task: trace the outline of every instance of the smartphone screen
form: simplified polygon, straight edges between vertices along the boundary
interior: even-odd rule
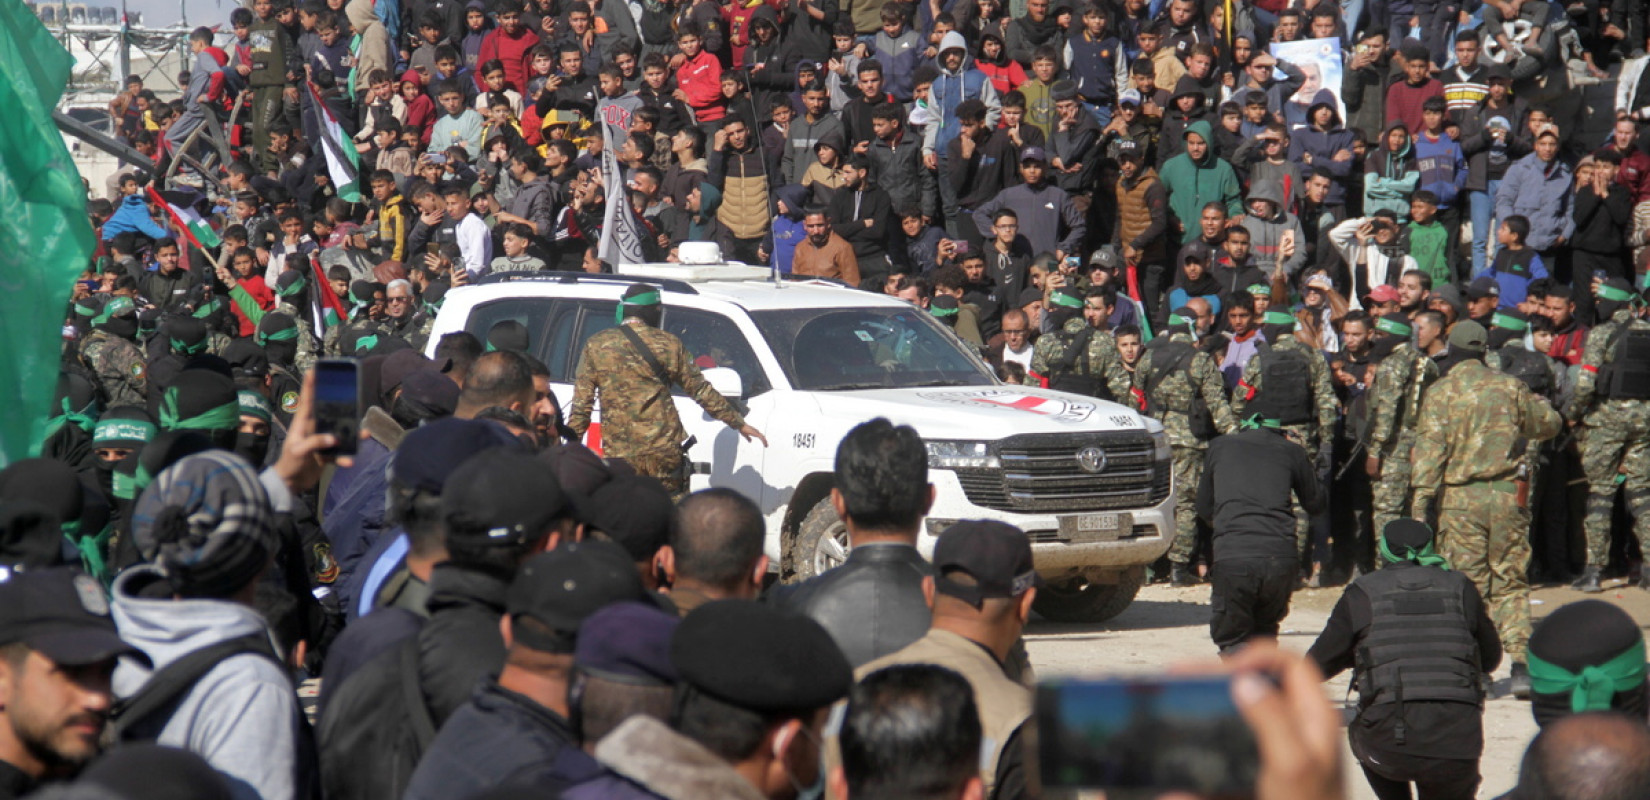
[[[1105,789],[1109,798],[1155,797],[1170,791],[1190,792],[1211,800],[1247,800],[1254,797],[1254,787],[1259,771],[1259,757],[1253,734],[1232,701],[1230,676],[1199,676],[1057,681],[1040,684],[1035,698],[1038,774],[1044,789]]]
[[[313,399],[313,414],[316,433],[331,434],[337,438],[337,444],[326,452],[330,455],[351,455],[357,452],[359,428],[361,416],[358,362],[347,359],[322,359],[316,363],[315,395]]]
[[[965,240],[955,240],[955,252],[958,256],[969,252],[970,247],[968,242]]]

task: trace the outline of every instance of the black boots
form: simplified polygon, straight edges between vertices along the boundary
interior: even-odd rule
[[[1188,565],[1175,562],[1171,562],[1170,586],[1176,588],[1183,588],[1197,585],[1198,581],[1196,576],[1192,574]]]
[[[1527,700],[1531,697],[1532,686],[1527,666],[1521,662],[1513,662],[1511,666],[1510,689],[1515,698],[1522,700]],[[1594,575],[1594,586],[1598,584]]]

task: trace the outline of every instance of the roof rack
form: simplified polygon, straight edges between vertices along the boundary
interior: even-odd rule
[[[686,281],[671,279],[625,275],[618,275],[565,271],[539,271],[535,272],[510,272],[484,276],[474,281],[473,285],[484,285],[522,282],[572,284],[589,283],[623,285],[642,283],[654,285],[667,292],[695,295],[699,294],[698,290]]]

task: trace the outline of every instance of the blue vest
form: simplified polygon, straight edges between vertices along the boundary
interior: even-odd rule
[[[946,146],[961,132],[955,113],[957,107],[964,99],[980,99],[984,87],[988,79],[983,73],[967,64],[960,75],[951,75],[942,71],[932,84],[931,93],[933,103],[941,112],[941,120],[935,143],[935,152],[942,157],[946,152]]]
[[[1085,101],[1103,107],[1114,105],[1117,96],[1116,77],[1114,70],[1118,51],[1122,45],[1115,37],[1107,37],[1099,42],[1089,42],[1084,34],[1070,37],[1066,42],[1072,51],[1070,77],[1076,81],[1079,93]]]

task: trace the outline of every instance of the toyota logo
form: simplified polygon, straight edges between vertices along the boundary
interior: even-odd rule
[[[1080,468],[1089,473],[1099,473],[1106,467],[1107,457],[1105,451],[1098,447],[1084,447],[1076,453],[1076,458]]]

